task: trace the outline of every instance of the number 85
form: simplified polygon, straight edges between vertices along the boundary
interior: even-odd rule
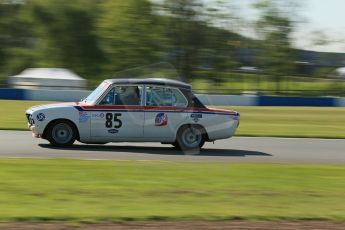
[[[122,126],[122,121],[117,117],[119,117],[123,114],[119,113],[115,113],[113,116],[113,113],[106,113],[106,117],[105,115],[106,120],[105,124],[106,128],[113,128],[113,121],[117,123],[115,126],[114,124],[114,128],[118,129],[119,128]]]

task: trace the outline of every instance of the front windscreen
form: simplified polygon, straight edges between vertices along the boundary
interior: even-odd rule
[[[109,83],[105,82],[103,82],[87,97],[84,101],[84,102],[90,104],[94,104],[97,99],[106,91],[109,86]]]

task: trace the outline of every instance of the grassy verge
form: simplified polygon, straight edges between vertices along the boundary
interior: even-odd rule
[[[198,219],[221,220],[228,219],[291,220],[311,219],[345,221],[344,185],[343,181],[345,174],[344,165],[312,165],[201,163],[119,161],[44,160],[15,159],[11,160],[0,160],[0,205],[0,221],[39,221],[54,220],[83,222],[129,220],[175,220]]]
[[[345,108],[329,107],[232,107],[241,113],[241,122],[236,135],[243,136],[264,136],[287,137],[303,137],[326,138],[345,138]]]
[[[241,112],[241,123],[236,135],[243,136],[266,136],[289,137],[307,137],[330,138],[345,138],[345,108],[325,107],[231,107]],[[24,101],[12,101],[0,100],[0,112],[1,116],[0,121],[0,129],[26,130],[27,125],[25,116],[24,115],[25,110],[31,106],[50,102]]]
[[[19,130],[28,130],[27,125],[27,121],[25,115],[25,111],[32,106],[37,105],[50,103],[54,103],[53,102],[41,101],[34,101],[12,100],[0,100],[0,129]]]

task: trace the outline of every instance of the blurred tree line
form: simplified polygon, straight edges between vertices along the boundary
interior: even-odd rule
[[[17,74],[24,69],[31,67],[61,67],[70,69],[80,75],[94,82],[109,77],[115,72],[124,69],[164,61],[169,62],[176,66],[185,81],[198,77],[198,70],[210,69],[214,72],[230,71],[239,67],[244,64],[262,67],[279,82],[282,76],[291,72],[294,67],[294,53],[291,47],[290,35],[294,27],[293,21],[289,15],[289,11],[282,11],[281,2],[292,2],[292,0],[287,1],[259,0],[252,6],[260,12],[254,28],[260,39],[256,40],[243,37],[236,32],[237,27],[245,27],[249,25],[240,23],[241,17],[234,14],[236,10],[226,1],[217,0],[212,7],[200,0],[162,0],[158,1],[140,0],[58,0],[0,0],[0,75],[3,80],[7,76]],[[255,50],[254,59],[243,63],[234,57],[239,48]]]

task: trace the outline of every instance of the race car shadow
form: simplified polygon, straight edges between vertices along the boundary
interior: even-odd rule
[[[187,155],[206,156],[210,156],[233,157],[258,156],[273,156],[270,154],[258,151],[254,151],[233,149],[220,149],[208,148],[202,149],[199,153],[195,154],[184,153],[184,152],[176,149],[172,147],[163,147],[165,146],[160,147],[140,146],[127,146],[105,145],[92,145],[74,144],[73,146],[66,148],[62,148],[54,147],[48,144],[39,144],[40,147],[64,151],[65,150],[70,150],[92,152],[112,152],[117,153],[115,152],[138,153],[146,154],[165,155]]]
[[[255,156],[272,156],[272,155],[267,153],[256,151],[243,150],[233,149],[228,150],[226,149],[202,149],[198,155],[201,156],[223,156],[236,157]]]

